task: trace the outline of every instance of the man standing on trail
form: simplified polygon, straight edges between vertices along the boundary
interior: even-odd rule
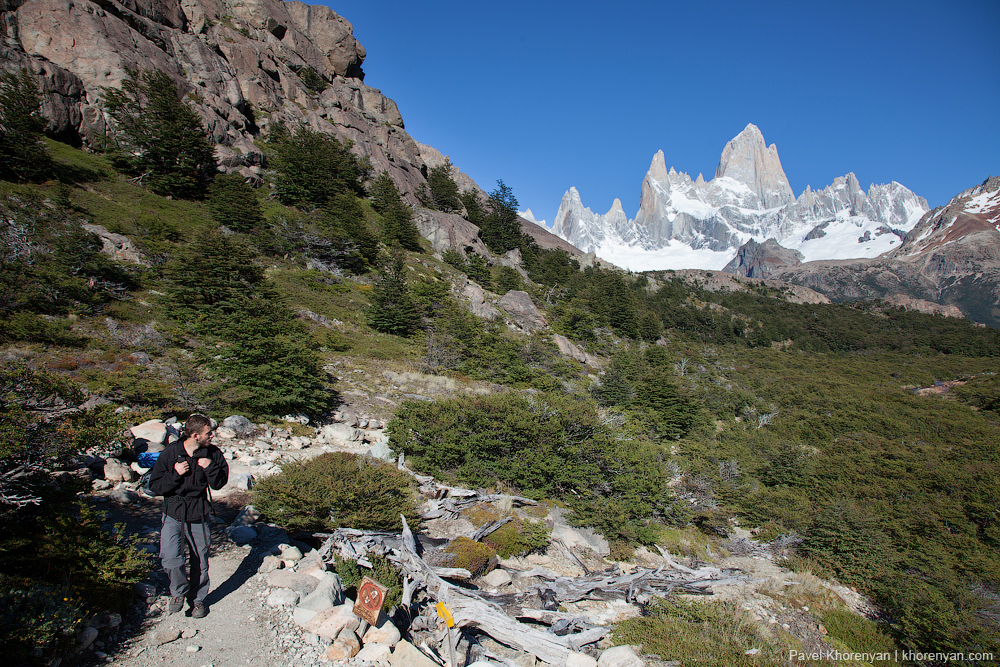
[[[203,618],[207,613],[205,599],[209,590],[210,503],[208,488],[221,489],[228,481],[229,468],[221,450],[210,442],[214,436],[211,420],[204,415],[194,414],[185,423],[184,438],[168,445],[158,458],[151,472],[149,485],[154,494],[164,497],[160,543],[160,555],[163,568],[169,574],[171,599],[167,610],[172,614],[183,610],[185,598],[191,603],[190,615],[194,618]],[[189,553],[189,572],[184,571],[184,545],[186,541]]]

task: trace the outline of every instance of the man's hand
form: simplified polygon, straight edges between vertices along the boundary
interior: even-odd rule
[[[207,469],[211,463],[211,458],[198,458],[197,461],[198,466],[204,469]]]
[[[185,475],[190,469],[190,464],[185,460],[183,461],[177,461],[174,466],[174,468],[178,475]]]

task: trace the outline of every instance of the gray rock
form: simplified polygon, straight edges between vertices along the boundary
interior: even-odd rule
[[[299,593],[301,597],[307,597],[317,589],[320,584],[320,580],[310,575],[297,573],[289,570],[274,570],[268,574],[266,581],[269,586],[277,588],[285,588],[293,590]]]
[[[492,571],[483,577],[482,578],[482,582],[490,588],[497,589],[512,583],[511,576],[504,569],[497,568]]]
[[[288,606],[292,606],[298,603],[300,596],[299,592],[286,588],[278,588],[270,592],[266,600],[266,604],[273,608]]]
[[[244,525],[232,526],[226,529],[226,534],[235,544],[240,545],[246,544],[252,541],[258,537],[257,531],[252,527]]]
[[[283,563],[281,559],[273,555],[268,555],[263,558],[258,570],[258,573],[269,573],[274,571],[283,567]]]
[[[133,437],[137,439],[144,439],[150,443],[162,446],[166,444],[167,440],[167,425],[161,420],[151,420],[130,428]]]
[[[152,631],[147,637],[149,645],[157,646],[172,642],[180,638],[181,632],[179,629],[173,628],[163,628]]]
[[[326,425],[322,427],[317,435],[319,439],[331,442],[361,442],[364,434],[361,430],[347,424],[336,423]]]
[[[238,415],[233,415],[226,418],[222,421],[221,426],[232,430],[237,437],[242,438],[246,438],[250,436],[255,432],[256,428],[254,424],[244,416]]]
[[[571,652],[566,661],[566,667],[598,667],[598,661],[594,658],[584,653]]]
[[[105,460],[104,469],[104,479],[111,483],[126,482],[134,481],[137,477],[134,472],[129,466],[118,459],[114,458],[109,458]]]
[[[239,513],[234,520],[231,525],[234,526],[244,525],[251,526],[260,520],[260,513],[255,509],[253,505],[247,505]]]
[[[439,667],[436,663],[428,657],[406,640],[400,640],[394,649],[389,661],[390,667]]]
[[[381,442],[376,444],[366,451],[366,456],[388,462],[393,462],[396,460],[392,450],[387,443]]]
[[[229,479],[225,488],[228,488],[240,490],[249,490],[253,488],[255,480],[254,476],[248,472],[233,473]]]
[[[344,599],[342,583],[338,574],[326,572],[313,592],[307,595],[300,603],[298,608],[320,611],[334,607],[343,603]]]
[[[132,504],[140,500],[139,494],[135,491],[123,485],[114,489],[109,493],[108,497],[112,500],[124,505]]]
[[[101,491],[106,490],[111,488],[111,483],[104,479],[95,479],[92,483],[92,489],[95,491]]]
[[[597,662],[598,667],[644,667],[643,661],[630,646],[617,646],[606,650],[602,653]]]
[[[547,320],[534,305],[530,297],[526,292],[518,290],[511,290],[501,298],[498,305],[510,315],[516,325],[522,330],[528,333],[544,328],[548,326]]]
[[[97,628],[89,625],[76,634],[78,650],[83,651],[90,647],[100,634]]]

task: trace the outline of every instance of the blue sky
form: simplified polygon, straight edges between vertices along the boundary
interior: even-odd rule
[[[637,212],[641,183],[654,152],[664,150],[667,166],[711,179],[724,145],[751,121],[760,128],[768,145],[774,142],[794,192],[824,187],[851,170],[864,186],[896,180],[937,206],[1000,170],[1000,2],[992,0],[834,2],[592,2],[452,1],[339,3],[326,3],[354,25],[355,35],[367,50],[365,82],[396,101],[410,135],[447,155],[488,191],[502,178],[522,205],[551,224],[565,190],[576,185],[585,205],[602,214],[618,196],[630,218]]]

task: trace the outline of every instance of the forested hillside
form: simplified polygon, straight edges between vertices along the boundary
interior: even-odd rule
[[[343,400],[348,377],[373,380],[385,369],[447,377],[455,389],[447,399],[409,401],[389,411],[392,446],[414,469],[455,483],[499,489],[568,506],[576,523],[597,528],[624,559],[639,545],[663,544],[677,551],[679,533],[714,540],[739,525],[795,547],[789,566],[837,579],[871,596],[883,613],[881,620],[898,645],[930,651],[1000,651],[1000,379],[1000,332],[958,319],[912,313],[876,301],[834,306],[791,303],[782,292],[748,280],[744,289],[716,292],[667,272],[639,275],[580,266],[567,252],[541,249],[519,230],[516,195],[501,181],[488,199],[459,190],[444,168],[431,172],[424,207],[459,212],[481,229],[488,257],[457,248],[436,256],[419,233],[395,183],[334,138],[305,129],[279,127],[261,144],[271,170],[260,189],[187,159],[201,129],[171,98],[162,79],[138,74],[117,104],[127,129],[132,95],[163,102],[161,132],[176,139],[173,156],[152,150],[136,125],[132,143],[89,154],[49,140],[13,143],[11,133],[41,130],[5,106],[0,212],[3,217],[0,277],[0,511],[1,596],[21,601],[68,593],[38,636],[69,628],[96,589],[126,595],[145,565],[87,516],[71,522],[73,480],[52,484],[50,474],[89,447],[116,448],[122,427],[150,417],[205,411],[274,420],[299,413],[320,424]],[[496,306],[501,296],[522,290],[545,319],[535,327],[518,326],[512,314],[470,309],[468,280],[485,289],[484,305]],[[102,568],[74,565],[74,548],[84,550]],[[26,82],[5,78],[6,93],[26,95]],[[581,354],[561,354],[555,334],[569,340]],[[37,552],[65,570],[39,568]],[[948,390],[919,392],[947,380]],[[160,117],[148,114],[143,133]]]

